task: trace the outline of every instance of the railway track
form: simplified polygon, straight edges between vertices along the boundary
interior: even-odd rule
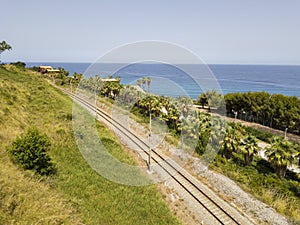
[[[157,150],[155,149],[151,149],[151,158],[152,162],[155,162],[160,171],[166,175],[170,176],[174,181],[178,183],[185,192],[199,204],[199,206],[204,208],[207,213],[212,217],[205,221],[210,221],[210,224],[221,224],[232,225],[236,224],[249,225],[254,223],[244,216],[234,208],[220,198],[212,191],[184,169],[177,163]],[[117,130],[128,139],[134,143],[145,155],[149,155],[149,145],[135,134],[115,119],[99,108],[95,106],[83,98],[68,91],[63,89],[59,89],[86,108],[94,112],[99,116],[110,126]]]

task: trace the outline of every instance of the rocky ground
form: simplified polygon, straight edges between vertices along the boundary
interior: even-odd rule
[[[208,182],[210,187],[214,190],[221,196],[232,204],[233,204],[240,210],[254,219],[261,224],[284,225],[290,224],[286,218],[279,214],[274,209],[253,197],[240,188],[236,183],[227,177],[210,170],[203,170],[203,166],[201,164],[199,159],[193,159],[193,167],[196,173],[205,178]]]

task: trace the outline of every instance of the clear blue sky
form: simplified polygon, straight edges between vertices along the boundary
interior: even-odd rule
[[[151,1],[135,0],[112,1],[90,0],[83,1],[77,0],[0,0],[1,11],[0,16],[0,40],[5,40],[12,45],[13,50],[2,54],[2,61],[61,62],[92,62],[111,49],[119,45],[142,40],[161,40],[176,43],[186,47],[196,53],[207,63],[294,64],[300,64],[300,0],[215,0],[197,1],[155,0]]]

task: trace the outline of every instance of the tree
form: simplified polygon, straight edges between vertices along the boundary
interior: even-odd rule
[[[26,65],[26,63],[19,61],[17,62],[10,63],[10,64],[15,66],[19,68],[20,69],[25,69]]]
[[[224,137],[224,136],[226,133],[227,123],[225,119],[221,117],[217,116],[212,116],[208,114],[202,116],[202,123],[206,124],[204,128],[209,129],[210,134],[210,138],[209,143],[213,146],[219,146],[220,143]]]
[[[130,85],[126,85],[120,92],[117,99],[118,103],[127,107],[127,108],[131,108],[133,103],[134,104],[137,103],[140,99],[141,96],[138,90],[134,87]]]
[[[225,132],[224,139],[219,143],[221,144],[220,148],[222,156],[228,159],[232,158],[234,152],[237,152],[237,150],[241,143],[241,134],[243,131],[241,125],[237,124],[233,124],[235,125],[228,125],[226,129],[226,134]]]
[[[147,81],[147,80],[144,76],[141,80],[143,90],[144,89],[145,91],[145,85]]]
[[[146,77],[145,79],[147,83],[148,91],[149,94],[150,92],[150,85],[152,80],[151,77]]]
[[[207,97],[205,93],[203,93],[199,95],[198,100],[198,105],[199,103],[202,107],[203,109],[204,107],[204,106],[208,105],[208,102]]]
[[[55,168],[50,158],[47,153],[49,149],[51,144],[49,139],[46,135],[41,133],[35,128],[30,128],[26,133],[17,138],[13,141],[12,146],[7,149],[10,156],[13,162],[17,164],[26,170],[32,170],[41,175],[48,175],[54,172]]]
[[[298,157],[298,166],[300,166],[300,142],[296,144],[296,151],[295,158],[297,159]]]
[[[78,73],[74,72],[73,74],[73,78],[78,81],[81,81],[84,77],[85,76],[81,73]]]
[[[258,154],[257,153],[259,149],[258,142],[255,136],[248,134],[242,142],[242,146],[241,149],[244,156],[245,165],[250,165],[253,160],[254,154]]]
[[[278,138],[274,138],[273,142],[272,142],[270,147],[266,150],[266,155],[268,158],[272,166],[274,167],[275,171],[279,178],[283,178],[284,177],[286,173],[287,167],[293,163],[296,154],[295,147],[293,144],[285,139],[277,137]]]
[[[184,145],[196,150],[196,152],[200,154],[202,149],[201,147],[205,145],[206,147],[207,142],[206,140],[206,143],[202,143],[203,139],[201,139],[202,135],[201,131],[199,129],[200,122],[198,112],[194,111],[193,110],[188,117],[183,117],[183,115],[180,119],[181,123],[180,127],[181,133],[181,141],[182,147],[184,143]]]
[[[136,80],[136,85],[140,87],[141,87],[141,80],[137,79],[139,80]]]
[[[5,42],[7,41],[4,41],[0,42],[0,63],[1,61],[1,55],[4,51],[9,50],[13,49],[12,48],[8,43]]]
[[[227,113],[230,117],[234,113],[241,119],[259,123],[263,125],[267,125],[273,128],[284,130],[288,129],[291,132],[300,134],[300,99],[295,96],[285,96],[281,94],[270,94],[266,92],[247,92],[245,93],[230,93],[225,95],[226,107]]]
[[[208,91],[204,94],[206,95],[209,108],[210,109],[218,109],[222,106],[224,102],[223,101],[223,96],[215,90],[210,90],[212,91]]]
[[[189,114],[189,112],[190,112],[193,105],[193,100],[190,98],[185,96],[181,96],[177,98],[175,103],[182,116],[186,118]]]
[[[112,82],[108,81],[107,82],[103,82],[103,85],[101,85],[101,89],[100,94],[106,97],[108,97],[112,99],[115,99],[120,92],[123,87],[120,83],[116,82]],[[93,82],[95,83],[94,79]]]

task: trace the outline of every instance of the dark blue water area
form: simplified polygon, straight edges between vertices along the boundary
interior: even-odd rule
[[[271,93],[271,94],[278,93],[290,96],[295,96],[300,97],[300,66],[274,65],[217,65],[213,64],[208,66],[202,65],[179,65],[175,66],[166,64],[132,64],[128,65],[122,64],[100,64],[78,63],[56,63],[52,62],[46,63],[30,63],[26,63],[28,67],[44,65],[49,65],[55,68],[61,67],[69,71],[71,76],[75,72],[84,74],[86,78],[97,74],[104,78],[110,75],[121,77],[121,83],[126,84],[135,84],[137,79],[144,77],[151,77],[152,79],[150,91],[156,94],[174,96],[186,95],[195,99],[204,91],[211,89],[221,90],[223,94],[235,92],[264,91]]]

